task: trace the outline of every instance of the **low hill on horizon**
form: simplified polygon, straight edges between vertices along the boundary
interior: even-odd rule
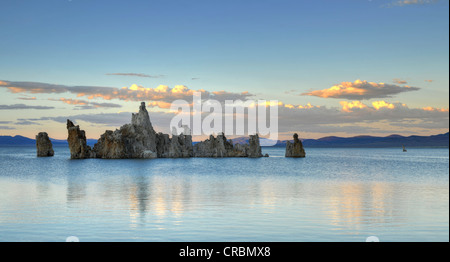
[[[371,136],[365,135],[350,137],[342,137],[330,136],[317,139],[301,139],[305,148],[324,148],[328,147],[349,148],[353,147],[370,148],[397,147],[402,147],[403,145],[407,147],[438,147],[449,148],[449,133],[448,133],[428,136],[419,136],[415,135],[411,136],[403,136],[395,134],[384,137]],[[248,143],[248,138],[244,137],[241,137],[233,139],[233,144],[242,143]],[[286,140],[278,140],[275,145],[279,147],[286,147]],[[267,141],[263,138],[260,138],[261,145],[268,144],[273,144],[273,141]]]
[[[403,144],[407,147],[449,147],[449,132],[446,133],[428,136],[403,136],[394,134],[384,137],[380,137],[364,135],[351,137],[342,137],[330,136],[317,139],[302,139],[304,147],[308,147],[312,148],[317,147],[337,147],[341,148],[350,147],[376,148],[389,147],[402,147]],[[26,146],[35,145],[35,139],[28,138],[20,135],[14,136],[0,136],[0,146]],[[233,144],[241,144],[248,143],[248,137],[239,137],[232,139]],[[54,146],[63,145],[68,145],[67,140],[50,139]],[[274,142],[261,137],[261,146],[272,145]],[[286,147],[286,140],[277,140],[275,146]],[[98,141],[95,139],[87,139],[87,144],[92,146]]]
[[[35,145],[36,143],[35,139],[33,139],[26,137],[18,135],[14,136],[0,136],[0,146],[24,146]],[[62,140],[50,138],[51,141],[54,146],[57,145],[68,145],[68,144],[67,140]],[[96,139],[87,139],[87,144],[93,146],[97,141]]]
[[[414,135],[410,136],[390,135],[385,137],[365,136],[358,136],[346,138],[336,137],[326,137],[315,140],[313,139],[304,139],[304,147],[328,147],[332,145],[334,147],[366,147],[370,148],[383,147],[402,147],[403,145],[407,147],[449,147],[449,132],[443,134],[427,136],[420,136]]]

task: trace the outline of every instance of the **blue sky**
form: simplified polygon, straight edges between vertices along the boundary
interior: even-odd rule
[[[278,99],[285,104],[302,105],[309,103],[315,106],[340,109],[343,99],[304,94],[318,90],[324,90],[344,82],[366,81],[391,84],[390,88],[409,86],[420,88],[415,91],[399,92],[393,96],[350,99],[361,101],[370,107],[373,102],[382,100],[392,104],[405,104],[410,109],[431,108],[448,110],[449,64],[449,1],[405,0],[279,1],[210,1],[144,1],[44,0],[36,1],[6,0],[0,2],[2,13],[0,20],[0,81],[8,81],[0,91],[0,105],[8,106],[19,104],[55,107],[50,110],[2,109],[0,133],[29,135],[50,123],[36,120],[48,116],[81,115],[72,105],[60,103],[54,100],[84,98],[75,93],[30,92],[26,89],[13,93],[9,82],[28,82],[72,86],[129,87],[133,84],[150,88],[166,85],[172,88],[180,84],[192,90],[223,91],[237,94],[246,91],[261,99]],[[380,128],[389,118],[368,124],[364,117],[352,123],[360,128],[369,126],[360,133],[406,132],[409,128]],[[438,133],[448,128],[448,111],[446,116],[429,116],[435,121],[446,122],[446,126],[433,130],[414,125],[409,134],[421,134]],[[122,106],[121,111],[134,111],[139,103],[117,99],[85,98],[96,103],[114,102]],[[117,108],[85,109],[82,114],[117,113]],[[321,127],[304,133],[311,137],[327,135],[325,121]],[[421,120],[408,115],[402,120],[410,123]],[[16,125],[27,117],[34,120],[27,125]],[[64,136],[54,122],[55,136]],[[356,135],[343,130],[340,135]],[[92,126],[93,133],[100,133]]]

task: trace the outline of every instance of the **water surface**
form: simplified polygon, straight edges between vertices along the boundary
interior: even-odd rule
[[[69,236],[76,236],[82,241],[321,241],[364,241],[369,236],[375,235],[382,241],[449,241],[449,149],[410,149],[405,153],[398,149],[306,149],[307,157],[303,159],[284,158],[284,148],[264,148],[262,153],[268,153],[271,157],[258,159],[238,158],[213,159],[207,158],[136,160],[104,160],[100,159],[70,160],[68,147],[55,147],[55,157],[37,159],[35,147],[0,147],[0,241],[64,241]]]

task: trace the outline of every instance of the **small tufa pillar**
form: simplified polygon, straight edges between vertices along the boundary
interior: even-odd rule
[[[37,157],[49,157],[54,155],[54,151],[52,147],[52,144],[46,132],[40,132],[36,137],[36,143],[37,153]]]
[[[85,131],[80,129],[78,125],[76,126],[67,118],[67,123],[68,137],[67,139],[70,151],[71,159],[78,159],[95,158],[95,152],[87,144],[86,140]]]
[[[301,140],[298,138],[298,134],[296,132],[293,136],[294,140],[292,144],[290,141],[287,141],[286,144],[286,150],[285,157],[289,157],[302,158],[306,156],[305,151],[302,144]]]

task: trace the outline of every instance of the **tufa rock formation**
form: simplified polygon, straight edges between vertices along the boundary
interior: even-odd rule
[[[258,134],[254,135],[250,135],[249,138],[249,144],[244,146],[248,146],[247,151],[247,155],[252,158],[263,157]]]
[[[229,155],[238,156],[244,156],[244,152],[233,147],[232,141],[227,141],[226,137],[222,134],[217,135],[216,139],[213,135],[210,135],[210,138],[204,141],[198,143],[194,145],[193,149],[195,157],[228,157]]]
[[[68,140],[72,158],[83,158],[92,157],[108,159],[141,158],[147,159],[152,158],[180,158],[193,156],[192,135],[174,135],[169,139],[169,135],[155,132],[150,121],[149,115],[144,102],[142,102],[138,113],[132,115],[131,123],[122,126],[114,131],[108,130],[100,137],[92,150],[88,147],[89,150],[83,150],[76,147],[80,144],[86,145],[84,132],[77,127],[78,131],[75,132],[73,127],[69,127],[69,122],[74,124],[68,120],[68,126],[69,136]],[[79,140],[71,138],[77,136]],[[80,151],[85,153],[81,155]]]
[[[210,139],[199,143],[193,146],[192,141],[192,136],[189,129],[185,127],[185,131],[179,135],[172,135],[171,139],[168,134],[156,133],[151,124],[148,112],[143,101],[137,114],[132,114],[131,123],[122,126],[114,131],[108,130],[100,137],[92,149],[86,145],[86,139],[84,131],[79,129],[79,126],[74,126],[70,120],[67,120],[67,127],[69,134],[68,141],[71,154],[71,158],[99,158],[112,159],[135,158],[177,158],[200,157],[262,157],[261,149],[258,135],[250,136],[249,144],[233,146],[232,141],[227,141],[223,134],[219,135],[215,139],[212,135]]]
[[[73,159],[80,159],[91,158],[95,157],[95,153],[91,148],[91,147],[87,145],[86,140],[85,131],[80,129],[78,125],[76,127],[73,123],[73,122],[68,119],[67,118],[68,141],[71,157]]]
[[[194,157],[252,157],[250,158],[262,157],[261,149],[258,135],[251,135],[248,144],[239,144],[233,145],[232,140],[227,140],[223,133],[221,133],[215,137],[210,134],[210,138],[202,142],[200,142],[194,145]]]
[[[54,151],[52,147],[52,144],[46,132],[41,132],[37,135],[36,136],[36,140],[37,156],[40,157],[47,157],[52,156],[54,155]]]
[[[98,158],[118,159],[125,158],[174,158],[193,157],[192,142],[192,136],[188,135],[173,135],[171,140],[169,135],[155,132],[150,121],[149,115],[144,102],[141,102],[138,114],[132,114],[131,124],[127,124],[114,131],[108,130],[103,134],[94,146],[94,150]]]
[[[285,157],[305,157],[306,154],[301,141],[299,140],[298,135],[296,132],[293,136],[294,140],[292,144],[290,141],[287,141],[286,146],[286,150]]]
[[[108,130],[103,134],[94,146],[94,152],[96,153],[96,157],[110,159],[133,158],[157,158],[156,137],[156,133],[153,128],[149,118],[149,116],[144,103],[142,103],[137,114],[132,113],[132,119],[131,124],[126,124],[114,131]]]
[[[163,158],[185,158],[194,156],[192,142],[192,135],[184,135],[183,133],[179,135],[173,135],[171,140],[167,134],[158,133],[157,136],[158,141],[157,146],[158,157]]]

